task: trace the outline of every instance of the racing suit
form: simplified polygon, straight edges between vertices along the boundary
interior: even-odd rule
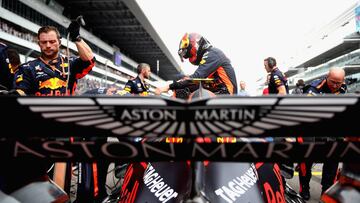
[[[77,84],[77,80],[83,77],[92,70],[95,63],[95,58],[89,61],[84,61],[79,58],[71,57],[69,61],[70,63],[70,70],[69,72],[67,60],[65,57],[59,55],[58,57],[54,59],[49,62],[46,62],[39,58],[24,64],[20,66],[18,71],[15,76],[15,88],[20,94],[25,93],[26,95],[47,96],[60,96],[71,95],[73,94]],[[68,74],[70,75],[68,80]]]
[[[210,48],[206,50],[201,59],[198,67],[194,73],[188,77],[193,78],[213,78],[215,83],[210,84],[209,90],[216,94],[228,94],[233,95],[237,94],[237,84],[235,72],[230,62],[230,61],[220,49],[214,47],[210,47]],[[189,86],[190,82],[186,80],[180,80],[171,84],[170,87],[171,90],[182,89]]]
[[[316,95],[317,94],[342,94],[346,93],[347,88],[346,84],[342,84],[342,85],[336,93],[332,93],[328,86],[326,82],[326,78],[325,78],[315,80],[308,85],[304,87],[304,94]],[[322,194],[334,183],[338,167],[338,162],[327,161],[323,163],[321,186],[322,184]],[[304,163],[300,163],[299,173],[300,191],[301,192],[305,190],[309,190],[309,184],[312,174],[311,175],[312,162],[306,162]],[[314,138],[304,138],[304,141],[308,140],[310,141],[314,141]]]

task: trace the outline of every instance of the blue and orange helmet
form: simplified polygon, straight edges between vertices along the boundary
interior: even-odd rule
[[[212,47],[211,46],[210,42],[198,33],[185,33],[180,42],[178,53],[182,62],[184,61],[184,58],[189,60],[192,64],[197,65],[200,63],[202,56],[208,48]]]

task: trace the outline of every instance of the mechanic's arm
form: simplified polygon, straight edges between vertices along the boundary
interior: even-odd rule
[[[132,95],[130,94],[134,93],[134,91],[136,87],[134,83],[132,82],[134,81],[129,80],[128,81],[125,85],[124,89],[120,90],[119,90],[114,94],[121,95]]]
[[[14,88],[17,94],[22,96],[31,95],[35,93],[34,88],[35,90],[35,85],[34,81],[36,81],[35,78],[31,72],[30,68],[29,66],[25,67],[24,66],[20,66],[18,70],[15,74],[14,79]]]
[[[177,81],[173,81],[173,83],[165,86],[156,88],[155,93],[155,95],[159,95],[164,92],[168,92],[171,88],[171,90],[179,89],[183,89],[189,86],[192,82],[188,80],[186,80],[190,78],[187,76],[182,79]]]
[[[78,20],[72,20],[67,29],[68,35],[70,40],[75,43],[80,57],[83,61],[90,61],[94,58],[93,53],[91,49],[87,44],[82,38],[80,35],[80,23],[76,21]]]
[[[215,53],[211,52],[206,52],[203,57],[202,61],[201,61],[199,66],[196,70],[195,73],[184,79],[193,78],[206,78],[218,68],[221,63],[221,57],[217,56]],[[181,80],[179,81],[175,81],[171,84],[163,87],[156,88],[155,94],[159,96],[162,92],[166,92],[170,89],[173,90],[178,89],[182,89],[189,86],[189,85],[193,83],[187,80]]]
[[[91,49],[86,42],[82,39],[79,39],[81,40],[75,42],[78,52],[80,58],[84,61],[88,61],[92,60],[94,56],[92,51]]]
[[[284,85],[280,85],[282,86],[277,87],[278,93],[278,95],[287,95],[286,89]]]

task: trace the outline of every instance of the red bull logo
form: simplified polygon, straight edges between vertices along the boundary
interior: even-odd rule
[[[67,84],[66,81],[61,80],[58,78],[51,78],[49,79],[44,81],[40,81],[39,84],[39,89],[48,88],[52,90],[55,90],[61,88],[66,87]]]
[[[189,35],[187,32],[183,37],[181,41],[180,48],[183,49],[188,47],[190,43],[189,39]]]

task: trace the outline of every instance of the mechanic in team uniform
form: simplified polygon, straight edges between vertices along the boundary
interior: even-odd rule
[[[217,48],[212,46],[208,40],[202,36],[196,33],[186,33],[181,40],[178,52],[182,62],[184,58],[189,60],[189,62],[198,67],[192,75],[185,77],[179,81],[175,81],[171,84],[164,87],[156,88],[156,94],[158,95],[163,92],[167,92],[169,89],[174,90],[178,89],[182,89],[191,85],[191,81],[185,80],[192,78],[211,78],[215,81],[205,88],[216,94],[225,94],[236,95],[238,91],[237,90],[237,84],[235,72],[232,66],[230,61],[221,50]]]
[[[273,94],[284,95],[288,94],[289,92],[288,84],[286,76],[281,72],[277,66],[277,63],[274,57],[269,57],[264,60],[264,66],[266,70],[270,75],[269,77],[268,88],[269,94]]]
[[[20,63],[20,58],[18,52],[15,50],[10,48],[5,44],[0,42],[0,90],[3,90],[1,94],[7,94],[8,92],[9,91],[13,89],[14,84],[14,75],[17,70],[17,69],[21,62]]]
[[[124,89],[122,92],[122,94],[126,94],[127,93],[132,95],[136,95],[145,96],[149,95],[149,83],[148,85],[145,81],[145,79],[150,79],[151,71],[150,65],[145,63],[140,63],[137,67],[137,72],[138,74],[136,78],[134,79],[128,80],[128,81],[125,85]]]
[[[269,58],[264,59],[264,67],[268,74],[268,94],[285,95],[289,94],[288,82],[286,76],[280,70],[277,66],[277,64],[276,59],[272,57],[267,57]],[[278,164],[281,170],[282,178],[284,186],[286,186],[286,179],[290,179],[292,178],[294,173],[293,168],[293,163],[291,163],[287,162],[287,163]],[[274,140],[277,141],[285,141],[292,138],[280,137],[275,137]]]
[[[59,96],[72,95],[76,88],[77,80],[83,77],[92,70],[95,63],[95,59],[91,49],[82,39],[79,34],[80,24],[78,27],[75,22],[69,26],[70,38],[75,44],[78,51],[79,57],[70,57],[69,63],[67,57],[63,56],[59,54],[61,36],[57,28],[50,26],[45,26],[39,29],[38,34],[38,43],[41,50],[41,56],[34,60],[21,65],[15,77],[15,90],[21,95],[52,96]]]
[[[76,83],[77,79],[81,78],[91,71],[95,63],[95,59],[91,49],[82,39],[79,34],[80,26],[76,21],[72,21],[67,29],[71,41],[74,42],[77,47],[79,58],[72,57],[69,59],[70,63],[70,70],[67,58],[59,54],[61,36],[57,28],[52,26],[43,26],[38,31],[38,42],[41,52],[41,56],[34,60],[21,65],[15,75],[14,88],[19,95],[54,96],[71,95],[76,87]],[[3,182],[1,190],[6,193],[10,193],[29,183],[37,181],[45,181],[49,179],[47,172],[52,164],[52,161],[42,160],[34,160],[30,163],[22,160],[15,160],[1,168],[6,172],[1,173],[6,177],[1,178]]]
[[[331,68],[328,73],[326,77],[312,81],[310,84],[304,87],[304,94],[311,95],[336,94],[345,94],[347,90],[347,86],[345,82],[345,71],[340,68]],[[311,175],[312,162],[307,162],[303,163],[300,163],[299,173],[300,191],[300,195],[306,200],[310,200],[310,189],[309,185],[312,174]],[[328,188],[334,184],[335,179],[337,172],[338,166],[338,162],[327,161],[323,163],[322,174],[322,181],[321,179],[322,190],[321,194],[323,194]],[[308,141],[313,141],[313,138],[304,138],[305,139],[311,139]]]

